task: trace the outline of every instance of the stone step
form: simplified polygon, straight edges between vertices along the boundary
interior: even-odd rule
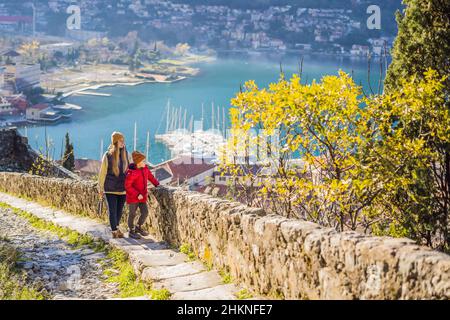
[[[128,239],[123,238],[121,239],[111,239],[109,240],[109,244],[115,248],[120,249],[124,251],[128,254],[130,254],[137,251],[141,251],[146,250],[138,243],[134,243],[134,240],[133,242]]]
[[[130,260],[137,270],[142,271],[146,267],[172,266],[183,263],[189,261],[186,255],[177,252],[169,249],[164,250],[147,250],[135,251],[130,253]]]
[[[165,288],[173,293],[187,291],[192,291],[204,289],[214,287],[222,284],[222,279],[216,271],[211,271],[207,272],[204,272],[192,275],[166,279],[153,284],[154,289],[160,289]]]
[[[159,242],[155,241],[151,241],[153,242],[148,242],[144,243],[140,242],[142,247],[147,250],[158,250],[169,249],[170,247],[167,243],[162,241]],[[140,239],[139,241],[141,241]]]
[[[191,275],[206,271],[206,269],[202,263],[196,261],[192,262],[183,263],[176,265],[172,266],[150,267],[146,267],[143,271],[141,275],[142,280],[147,281],[159,281],[172,278]]]
[[[224,284],[213,287],[199,290],[177,292],[172,295],[172,300],[235,300],[236,298],[235,294],[239,291],[235,285],[231,284]]]

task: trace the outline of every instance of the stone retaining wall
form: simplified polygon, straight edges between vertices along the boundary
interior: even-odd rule
[[[249,208],[240,204],[214,198],[210,196],[176,189],[152,189],[149,201],[151,209],[147,227],[159,238],[175,245],[187,243],[204,262],[216,268],[227,270],[235,281],[246,285],[261,294],[292,299],[448,299],[450,295],[450,256],[414,244],[413,240],[382,237],[371,237],[352,232],[339,233],[331,229],[323,228],[313,223],[290,219],[275,215],[266,215],[262,210]],[[76,214],[82,213],[96,218],[98,200],[95,183],[54,178],[50,179],[21,174],[0,173],[0,190],[38,200]],[[106,221],[106,214],[101,217]]]

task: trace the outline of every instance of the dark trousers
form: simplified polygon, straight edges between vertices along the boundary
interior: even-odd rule
[[[129,209],[128,224],[130,231],[133,231],[135,227],[135,220],[138,207],[140,211],[140,216],[138,222],[138,226],[142,226],[145,222],[149,214],[147,204],[145,203],[132,203],[134,204],[129,204]]]
[[[110,224],[112,231],[116,231],[118,226],[119,226],[121,217],[122,217],[123,210],[126,200],[126,195],[122,195],[106,194],[106,201],[107,199],[109,218]]]

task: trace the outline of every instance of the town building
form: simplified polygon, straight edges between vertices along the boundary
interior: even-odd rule
[[[0,53],[0,54],[2,57],[4,63],[7,64],[18,64],[22,62],[22,58],[21,54],[14,50],[6,50]]]
[[[5,97],[7,100],[13,107],[16,111],[17,113],[21,114],[25,114],[27,108],[29,104],[26,96],[22,94],[16,94],[14,95],[10,95]]]
[[[40,78],[41,72],[39,64],[16,64],[14,65],[7,65],[6,70],[4,74],[4,86],[9,86],[13,88],[15,92],[23,92],[30,89],[35,88],[40,86]]]
[[[72,117],[70,113],[66,113],[58,110],[53,109],[50,105],[45,103],[40,103],[42,104],[37,104],[30,107],[26,109],[26,120],[30,123],[55,123],[62,120]]]
[[[2,16],[4,15],[0,16],[0,30],[8,32],[22,32],[32,31],[33,21],[33,17],[31,16]]]
[[[365,57],[369,55],[370,51],[368,46],[362,45],[353,45],[351,50],[350,52],[352,56],[365,56]]]
[[[152,168],[152,172],[162,185],[185,186],[191,189],[209,184],[213,180],[213,175],[216,165],[208,160],[207,159],[195,158],[188,156],[180,156],[180,157],[169,160],[158,165]]]
[[[48,106],[47,104],[36,104],[26,109],[26,119],[31,121],[36,120],[40,120],[41,118],[41,112],[49,107]]]
[[[11,103],[4,97],[0,96],[0,115],[9,115],[13,113],[14,113],[15,110]]]
[[[387,39],[381,38],[379,39],[369,39],[368,41],[371,45],[373,54],[380,56],[383,55],[385,50],[387,51],[389,50],[388,45]]]

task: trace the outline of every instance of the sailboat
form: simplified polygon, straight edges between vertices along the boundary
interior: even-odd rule
[[[201,119],[201,128],[194,127],[194,123],[195,117],[191,115],[188,124],[188,113],[186,108],[181,107],[172,107],[169,100],[167,107],[166,122],[166,133],[155,135],[155,140],[162,142],[171,150],[172,156],[188,155],[195,156],[213,158],[217,155],[217,148],[225,142],[223,137],[225,129],[225,112],[224,108],[220,112],[220,106],[211,103],[211,130],[204,131],[204,104],[202,104]]]

